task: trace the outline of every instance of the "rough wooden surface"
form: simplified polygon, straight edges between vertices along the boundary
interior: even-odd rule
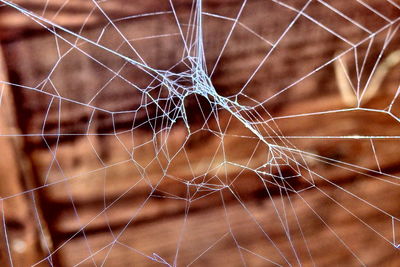
[[[3,198],[13,195],[19,195],[16,197],[0,201],[0,214],[2,222],[0,228],[0,249],[2,250],[0,254],[0,265],[14,264],[14,266],[26,266],[34,264],[44,256],[41,253],[40,240],[35,223],[29,222],[34,214],[30,207],[30,197],[36,197],[34,193],[28,195],[20,195],[26,189],[24,178],[31,179],[27,170],[26,162],[21,157],[21,144],[22,138],[7,136],[20,133],[16,121],[14,108],[11,93],[11,87],[3,85],[0,88],[1,101],[0,116],[0,147],[1,152],[0,171],[0,197]],[[4,81],[8,80],[1,48],[0,50],[0,80]]]
[[[353,51],[349,45],[305,18],[301,18],[273,52],[243,93],[260,101],[264,100],[295,82],[314,69],[330,61],[334,55],[347,51],[351,58]],[[217,91],[223,95],[228,95],[238,92],[271,48],[261,39],[255,38],[253,34],[238,27],[223,54],[212,80]],[[107,69],[94,65],[93,60],[77,51],[70,51],[57,66],[51,77],[57,88],[56,93],[49,82],[38,87],[51,94],[60,93],[63,97],[87,104],[92,98],[114,75]],[[29,39],[29,44],[19,39],[5,43],[5,54],[12,81],[28,86],[37,86],[46,76],[57,61],[58,56],[53,36],[48,34]],[[262,0],[249,3],[242,17],[243,24],[274,43],[296,14],[274,4]],[[270,111],[291,103],[323,95],[337,93],[331,63],[280,96],[266,103],[266,108]],[[166,69],[177,62],[182,53],[182,42],[176,35],[166,38],[135,41],[135,48],[151,66]],[[97,107],[111,111],[132,110],[136,109],[142,104],[140,94],[125,81],[116,78],[90,103]],[[42,130],[43,118],[53,96],[16,89],[15,94],[19,97],[17,103],[20,114],[33,114],[29,117],[19,115],[23,132],[38,133]],[[160,34],[173,33],[177,31],[171,16],[165,16],[155,19],[151,18],[135,21],[134,28],[129,22],[118,24],[128,40],[132,39]],[[229,32],[231,24],[214,18],[205,17],[205,46],[209,70],[215,62]],[[63,103],[61,116],[62,130],[66,133],[81,133],[87,130],[87,123],[93,110],[67,101]],[[315,3],[308,8],[310,14],[318,14],[318,18],[326,14],[326,23],[343,31],[342,35],[353,39],[354,43],[364,41],[357,48],[361,59],[370,41],[360,28],[335,22],[335,17]],[[92,45],[81,45],[82,49],[98,58],[113,70],[117,72],[124,63],[124,60],[108,53],[100,54],[100,50]],[[121,72],[125,79],[144,88],[151,79],[136,67],[128,65]],[[100,125],[93,124],[93,130],[102,132],[111,130],[111,116],[100,111],[96,113]],[[53,101],[52,111],[46,121],[46,132],[54,133],[58,124],[57,101]],[[211,6],[205,9],[218,14],[232,15],[228,10],[237,10],[239,3],[232,1],[232,6]],[[375,36],[371,51],[379,51],[390,28],[386,27]],[[146,108],[149,115],[141,108],[135,118],[138,123],[148,120],[157,110],[151,105]],[[124,41],[111,30],[104,38],[108,38],[107,46],[115,49]],[[368,25],[372,19],[370,10],[362,9],[357,12],[357,19]],[[116,123],[119,128],[132,126],[132,115],[116,117]],[[378,52],[372,52],[368,59],[365,74],[369,74],[378,55]],[[90,28],[83,34],[95,39],[100,33],[102,28]],[[395,75],[390,75],[386,85],[392,88],[398,81]],[[263,12],[251,12],[251,10],[269,10],[272,17],[265,21]],[[135,59],[129,48],[124,46],[118,51]],[[387,53],[396,49],[397,35],[387,49]],[[384,14],[395,16],[399,15],[396,10],[392,8]],[[59,41],[61,51],[66,51],[70,47]],[[377,19],[374,30],[386,25]],[[358,9],[358,5],[351,5],[346,13],[352,13],[351,8]],[[160,49],[145,50],[149,47],[158,48],[161,42]],[[157,23],[165,18],[168,23]],[[368,77],[363,77],[362,84],[366,82]],[[184,13],[185,4],[182,13],[187,16],[188,10]],[[347,1],[340,1],[344,7]],[[18,62],[26,62],[22,67]],[[39,138],[39,145],[43,144]],[[176,71],[186,70],[181,68]]]
[[[323,192],[334,199],[343,203],[351,209],[358,205],[343,192],[324,188],[320,191],[314,190],[291,196],[291,200],[308,242],[313,260],[317,266],[333,266],[341,263],[351,267],[360,265],[343,245],[335,239],[331,231],[321,223],[312,211],[305,205],[305,201],[311,205],[321,216],[328,225],[333,226],[334,231],[355,251],[367,266],[396,266],[399,255],[390,244],[380,242],[381,237],[370,235],[370,230],[362,226],[349,214],[344,213],[341,208],[335,205]],[[194,262],[192,266],[243,266],[235,243],[227,231],[227,224],[223,208],[220,201],[216,201],[209,209],[198,212],[190,213],[184,237],[181,246],[179,266],[185,266],[193,261],[203,252],[217,241],[219,241],[200,258]],[[162,220],[154,220],[143,223],[134,224],[128,228],[108,255],[105,265],[114,266],[123,265],[129,262],[133,265],[146,266],[154,266],[147,258],[134,253],[128,253],[133,248],[150,255],[154,252],[161,252],[160,256],[171,263],[176,251],[178,234],[181,229],[182,215]],[[237,203],[233,203],[227,206],[229,222],[237,240],[244,248],[257,253],[279,264],[286,265],[287,263],[277,252],[258,227],[249,218],[242,206]],[[252,213],[266,233],[271,236],[281,250],[290,264],[296,265],[296,260],[291,249],[287,245],[281,223],[275,219],[271,200],[262,199],[245,201],[247,207]],[[392,195],[391,187],[377,186],[374,181],[363,181],[352,185],[353,192],[373,194],[380,201],[392,212],[398,212],[397,208],[390,203],[394,199],[400,199],[398,194]],[[79,238],[66,245],[59,253],[62,258],[71,265],[83,261],[83,266],[92,266],[91,259],[83,238]],[[95,234],[89,238],[92,249],[100,252],[93,257],[97,263],[101,263],[109,251],[112,238],[111,232]],[[268,262],[248,252],[243,251],[248,266],[268,266]],[[379,218],[381,214],[362,209],[356,214],[365,221],[372,222]],[[307,252],[299,248],[299,256],[303,266],[312,266],[312,262]],[[300,236],[293,236],[294,244],[299,247],[305,246]],[[391,236],[390,228],[386,227],[388,222],[383,220],[377,223],[384,229],[389,230],[384,235]],[[288,219],[292,225],[296,223],[293,214],[289,214]],[[118,234],[121,228],[113,230],[114,235]],[[272,200],[279,202],[278,196]]]
[[[187,182],[195,175],[219,176],[219,170],[212,168],[227,161],[255,169],[267,161],[268,147],[259,144],[251,135],[248,129],[224,111],[220,112],[220,122],[223,127],[229,124],[223,144],[227,153],[215,153],[222,139],[205,132],[192,135],[185,145],[190,167],[184,153],[178,153],[168,170],[169,177],[179,177],[180,181],[163,177],[167,159],[159,156],[160,163],[151,163],[156,156],[152,139],[160,141],[162,136],[154,137],[150,126],[145,124],[132,132],[128,131],[133,123],[132,114],[113,115],[97,109],[92,118],[93,106],[110,111],[133,110],[142,105],[139,93],[123,80],[115,78],[88,107],[68,101],[60,101],[57,93],[69,100],[87,103],[113,75],[76,50],[65,56],[51,76],[58,92],[48,83],[39,86],[41,91],[36,92],[16,87],[12,88],[19,126],[22,133],[39,134],[24,138],[24,153],[30,159],[35,177],[24,189],[5,188],[9,197],[25,190],[34,190],[44,215],[40,221],[48,225],[55,251],[51,259],[60,266],[104,264],[108,266],[152,266],[157,264],[138,252],[157,258],[153,253],[172,263],[180,243],[178,266],[190,264],[201,266],[242,266],[242,258],[251,266],[269,266],[262,256],[282,265],[298,265],[281,223],[277,218],[273,203],[282,215],[286,205],[294,205],[285,216],[294,233],[292,240],[303,266],[331,266],[335,265],[356,266],[361,265],[350,252],[349,248],[368,266],[396,266],[400,255],[390,242],[400,234],[392,231],[392,218],[346,193],[345,189],[395,217],[400,219],[398,181],[400,157],[398,139],[374,141],[375,155],[370,140],[293,138],[289,147],[308,152],[310,156],[303,159],[297,153],[294,157],[322,177],[310,177],[305,168],[301,170],[302,178],[279,182],[270,177],[261,178],[252,171],[225,164],[226,180],[213,181],[214,188],[198,192],[191,205],[182,239],[178,241],[183,225],[188,195],[194,193]],[[268,102],[258,110],[264,119],[275,118],[268,124],[284,136],[357,136],[387,135],[400,136],[400,123],[387,114],[364,111],[355,111],[300,117],[290,115],[345,108],[333,76],[333,66],[329,64],[297,85],[291,84],[343,51],[349,51],[344,59],[352,58],[351,46],[302,17],[262,67],[243,93],[258,100],[264,100],[288,86],[289,90]],[[28,86],[37,86],[57,61],[57,52],[53,36],[26,17],[6,7],[0,9],[0,34],[11,82]],[[228,96],[238,91],[271,48],[267,43],[240,27],[232,36],[212,80],[219,93]],[[273,44],[296,14],[267,1],[249,1],[240,21]],[[151,65],[164,69],[174,64],[181,54],[180,40],[175,35],[160,39],[136,41],[135,46]],[[361,56],[367,48],[369,41],[365,32],[332,14],[315,1],[307,8],[308,13],[355,44]],[[145,18],[132,22],[123,22],[117,25],[131,39],[176,32],[172,17],[165,17],[167,23]],[[205,16],[205,44],[209,68],[213,66],[232,23]],[[373,31],[381,29],[386,23],[361,6],[343,0],[330,3]],[[76,31],[94,5],[71,0],[55,21]],[[122,5],[122,1],[106,1],[104,6],[112,18],[169,9],[168,5]],[[376,98],[365,107],[384,110],[393,99],[400,77],[397,67],[388,76]],[[205,1],[205,11],[233,17],[240,6],[241,1],[231,0],[221,5],[219,1]],[[125,63],[122,59],[99,51],[93,45],[81,44],[81,49],[95,56],[116,72]],[[185,140],[187,131],[182,122],[174,126],[167,141],[169,153],[177,152]],[[82,35],[94,38],[101,32],[104,19],[99,12],[93,12]],[[383,28],[374,38],[366,73],[371,70],[390,28]],[[127,66],[121,72],[127,80],[137,85],[146,86],[150,79],[135,67]],[[400,15],[399,10],[381,2],[372,5],[393,20]],[[153,117],[157,109],[150,105],[146,111],[142,109],[134,116],[137,124]],[[207,105],[188,102],[191,120],[197,128],[203,122],[196,116],[197,104],[207,111]],[[116,49],[122,40],[110,30],[102,43]],[[62,1],[51,1],[44,17],[52,18]],[[181,0],[176,7],[180,16],[187,17],[190,6]],[[40,9],[40,1],[20,3],[30,10]],[[310,256],[296,226],[298,219],[310,250]],[[399,38],[396,34],[387,52],[398,48]],[[291,165],[282,169],[284,178],[292,177]],[[396,101],[392,114],[400,115],[400,105]],[[136,58],[126,46],[118,51]],[[45,136],[58,132],[78,136]],[[227,183],[230,187],[220,191],[214,189]],[[272,239],[283,255],[279,254],[267,237]],[[269,17],[253,10],[268,10]],[[67,51],[68,45],[60,42],[61,51]],[[282,198],[282,188],[292,191]],[[350,247],[345,247],[334,235],[338,236]],[[380,236],[366,226],[363,222],[376,229]],[[53,163],[53,152],[61,166]],[[295,5],[299,8],[305,3],[298,1]],[[119,241],[111,243],[120,232]],[[255,224],[248,212],[260,223]],[[210,127],[216,127],[215,121],[210,121]],[[147,165],[145,179],[142,167]],[[25,217],[29,211],[19,210]],[[135,155],[129,154],[135,145]]]

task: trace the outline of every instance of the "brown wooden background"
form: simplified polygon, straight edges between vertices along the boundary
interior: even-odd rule
[[[294,231],[292,238],[303,266],[357,266],[361,265],[323,223],[327,223],[367,266],[396,266],[400,263],[399,251],[347,212],[345,208],[390,240],[393,236],[390,219],[377,210],[346,194],[346,190],[360,196],[396,218],[400,218],[398,179],[400,171],[399,140],[394,138],[374,141],[379,167],[368,139],[291,139],[293,147],[333,160],[324,162],[310,159],[304,160],[312,170],[327,179],[315,179],[315,188],[283,196],[277,185],[262,183],[254,173],[230,165],[225,168],[232,192],[224,190],[211,194],[206,188],[191,205],[184,236],[179,240],[188,197],[194,189],[174,179],[161,179],[167,159],[160,157],[161,166],[151,161],[155,158],[152,124],[147,122],[158,110],[153,106],[139,110],[134,119],[138,127],[132,132],[133,114],[112,115],[101,110],[120,111],[139,108],[143,104],[140,93],[121,79],[115,78],[92,103],[98,110],[54,97],[55,92],[50,83],[38,85],[57,61],[58,55],[53,35],[13,8],[0,7],[1,80],[28,86],[39,86],[40,91],[27,90],[16,86],[3,86],[4,95],[0,108],[1,149],[0,172],[0,195],[8,242],[1,243],[0,263],[9,264],[7,243],[15,266],[29,266],[39,261],[39,266],[50,266],[49,261],[41,261],[52,251],[51,262],[56,266],[73,266],[79,263],[84,266],[154,266],[161,265],[132,250],[131,246],[150,256],[155,252],[170,263],[174,260],[177,242],[181,244],[177,266],[186,266],[216,241],[221,240],[192,264],[199,266],[242,266],[244,261],[250,266],[270,266],[267,261],[254,255],[251,251],[284,265],[299,265],[272,206],[277,203],[279,212],[287,211],[288,224],[295,225],[299,221],[313,257],[308,256],[300,231]],[[279,44],[243,93],[259,101],[265,100],[340,53],[350,51],[343,58],[354,72],[352,47],[302,16],[286,37]],[[386,113],[359,111],[279,119],[268,125],[286,136],[400,135],[400,123]],[[265,104],[259,112],[264,119],[346,108],[335,81],[333,65],[329,64]],[[238,91],[271,47],[239,26],[232,36],[212,80],[219,93],[228,97]],[[52,76],[52,80],[59,93],[68,100],[87,103],[113,75],[74,49],[60,61]],[[253,169],[265,163],[268,150],[254,140],[236,137],[250,134],[244,126],[225,111],[219,111],[219,123],[227,129],[224,147],[229,161],[244,165],[250,159],[248,166]],[[264,38],[274,43],[296,14],[268,1],[249,1],[239,21]],[[375,33],[365,73],[370,73],[378,57],[387,34],[398,26],[398,21],[391,26],[355,1],[340,0],[328,2]],[[225,160],[222,151],[212,158],[222,140],[206,131],[192,135],[185,145],[195,175],[204,174],[210,164],[215,166]],[[180,58],[182,46],[177,36],[136,41],[134,46],[150,65],[162,69],[169,68]],[[354,43],[361,59],[369,44],[368,34],[314,1],[307,9],[307,13]],[[71,1],[54,17],[63,1],[50,1],[44,16],[77,33],[94,5],[88,2]],[[132,39],[177,31],[171,15],[156,19],[149,17],[118,23],[122,32]],[[232,24],[206,16],[204,23],[204,37],[208,66],[212,67]],[[150,1],[121,1],[106,1],[102,5],[112,19],[170,9],[167,1],[155,4]],[[363,107],[384,110],[392,101],[400,81],[399,66],[389,72],[376,96]],[[117,72],[123,65],[124,60],[80,41],[79,47]],[[242,1],[204,1],[204,11],[232,17],[238,12]],[[194,129],[201,128],[203,120],[198,111],[211,112],[205,100],[188,99],[188,117]],[[106,22],[100,12],[93,12],[80,35],[94,39],[100,34]],[[185,156],[181,152],[172,162],[167,174],[187,180],[193,177]],[[179,121],[173,128],[167,142],[170,153],[181,148],[187,133],[183,123]],[[134,67],[125,66],[120,73],[130,82],[145,86],[149,79]],[[384,1],[366,1],[393,21],[399,18],[400,10]],[[100,43],[117,50],[123,40],[113,31],[107,31]],[[240,204],[245,206],[282,251],[288,262],[284,261]],[[174,1],[177,12],[183,21],[189,16],[191,1]],[[17,4],[40,14],[45,1],[21,1]],[[146,167],[146,180],[140,180],[142,173],[132,162],[126,150],[138,145],[133,156],[137,162]],[[308,181],[300,178],[284,185],[299,190],[308,186]],[[399,35],[395,34],[384,55],[399,49]],[[238,253],[238,246],[227,232],[228,224],[243,249]],[[125,231],[110,251],[108,246],[121,230]],[[301,9],[306,1],[289,1],[291,5]],[[57,30],[62,37],[75,43],[76,38]],[[394,102],[393,114],[400,116],[400,103]],[[282,169],[284,178],[293,175],[289,167]],[[59,38],[60,49],[64,52],[70,47]],[[125,45],[118,50],[134,58]],[[336,166],[334,160],[349,163],[362,168],[340,164]],[[217,129],[216,120],[209,120],[210,128]],[[207,172],[209,176],[222,174],[216,170]],[[56,151],[58,165],[54,163],[52,153]],[[155,192],[149,186],[160,183]],[[185,67],[177,66],[176,71],[182,71]],[[33,134],[18,138],[17,134]],[[136,218],[125,227],[135,213]],[[2,241],[6,239],[2,225]],[[243,97],[242,103],[252,103]],[[318,212],[318,217],[306,204]],[[54,134],[63,133],[58,140]]]

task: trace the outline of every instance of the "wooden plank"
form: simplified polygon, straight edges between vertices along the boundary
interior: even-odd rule
[[[20,134],[15,117],[15,112],[11,95],[11,88],[3,84],[0,87],[0,149],[1,153],[0,168],[0,212],[1,222],[0,226],[1,236],[1,241],[0,249],[2,249],[0,260],[1,266],[24,266],[31,265],[43,257],[40,241],[35,222],[35,215],[31,209],[29,196],[21,195],[25,190],[23,177],[29,173],[22,171],[28,167],[24,165],[21,138],[10,136]],[[4,64],[1,47],[0,48],[0,81],[7,81],[7,74]],[[16,194],[17,196],[10,199],[5,198]]]
[[[101,143],[109,152],[109,161],[104,160],[106,168],[100,165],[92,147],[85,137],[73,145],[62,145],[58,148],[57,157],[58,161],[64,164],[63,171],[64,177],[60,177],[60,169],[54,168],[48,172],[48,183],[55,184],[40,191],[47,196],[48,201],[62,205],[67,210],[60,210],[60,215],[52,225],[58,231],[73,232],[92,220],[87,229],[103,229],[109,223],[118,225],[129,219],[132,213],[146,198],[151,192],[150,184],[157,187],[156,195],[185,197],[188,188],[182,183],[165,177],[158,185],[164,171],[155,165],[142,174],[125,150],[119,149],[116,137],[112,136],[104,139]],[[379,170],[369,140],[361,141],[357,139],[347,141],[340,139],[318,141],[310,137],[291,140],[297,148],[312,154],[306,157],[312,171],[335,184],[341,185],[359,175],[361,180],[369,177],[361,175],[367,170]],[[379,135],[384,133],[396,136],[400,135],[400,127],[388,116],[372,113],[354,112],[343,115],[325,116],[308,116],[302,119],[291,120],[281,123],[280,130],[288,136],[302,135],[306,132],[311,132],[318,136],[348,136],[356,133],[360,135]],[[223,158],[221,154],[217,155],[214,164],[222,163],[226,160],[248,167],[247,171],[229,164],[224,170],[231,184],[240,195],[251,196],[263,190],[265,186],[254,172],[250,171],[264,164],[267,149],[255,149],[257,142],[247,141],[243,148],[244,138],[229,139],[229,135],[246,135],[246,128],[238,122],[232,122],[225,143],[230,155],[237,155],[237,158]],[[387,173],[396,172],[400,159],[397,152],[398,140],[386,140],[382,142],[376,141],[376,154],[379,159],[381,170]],[[206,170],[210,164],[210,151],[202,146],[186,147],[188,157],[193,159],[190,164],[195,176],[200,176],[205,173],[211,176],[218,173]],[[185,155],[181,153],[176,156],[167,173],[172,177],[178,177],[184,181],[190,181],[193,176],[187,163]],[[160,217],[161,215],[174,214],[179,210],[172,200],[165,199],[158,204],[160,208],[142,211],[138,221]],[[39,173],[45,173],[52,160],[52,155],[44,150],[32,153],[35,164]],[[133,159],[144,166],[154,158],[151,143],[147,148],[142,146]],[[103,216],[96,217],[104,208],[104,197],[108,204],[122,195],[122,199],[114,207],[110,208],[110,212],[118,215],[110,216],[108,223]],[[74,219],[73,211],[68,203],[71,197],[79,204],[80,220]],[[328,102],[334,105],[333,98],[326,98],[326,101],[320,101],[321,106],[331,109],[341,106],[339,98],[334,106],[329,107]],[[173,147],[179,147],[178,133],[172,133],[169,152],[174,151]],[[289,110],[295,108],[306,111],[308,107],[319,108],[306,102],[297,104],[298,107],[288,106]],[[208,148],[218,145],[220,141],[216,136],[207,138]],[[337,163],[331,160],[322,159],[317,157],[324,157],[359,166],[359,168]],[[297,190],[310,185],[303,179],[298,179]],[[325,183],[323,179],[315,177],[314,185],[323,187]],[[371,121],[362,128],[357,126],[357,121]],[[128,143],[130,135],[118,137],[124,142]],[[217,196],[207,196],[211,206]],[[351,128],[336,126],[349,122]],[[75,161],[79,162],[80,169],[72,163]],[[399,183],[394,179],[387,177],[392,183]],[[289,171],[288,168],[282,167],[281,172]],[[250,154],[253,154],[251,160],[247,163]],[[272,178],[264,177],[272,183]],[[380,132],[371,133],[374,129]],[[138,139],[133,143],[141,143]],[[62,190],[67,186],[70,190]],[[94,149],[99,149],[97,144]],[[317,100],[311,100],[315,104]],[[283,113],[291,112],[283,110]],[[128,203],[131,208],[127,208]]]
[[[241,258],[226,221],[229,221],[234,237],[242,248],[242,252],[248,266],[261,266],[270,264],[263,257],[283,265],[287,264],[285,259],[292,265],[296,264],[296,258],[291,250],[280,221],[276,217],[271,200],[259,198],[258,202],[251,200],[243,202],[266,233],[263,234],[238,201],[226,206],[228,219],[226,217],[221,201],[216,201],[212,208],[189,213],[185,228],[183,215],[161,220],[153,220],[143,224],[132,223],[120,236],[117,243],[111,248],[112,243],[123,227],[91,235],[86,240],[82,236],[76,237],[62,245],[61,250],[58,252],[67,266],[80,263],[84,266],[91,266],[93,261],[100,265],[104,260],[107,266],[132,264],[142,266],[156,266],[155,262],[149,259],[155,253],[170,264],[174,261],[180,233],[184,231],[177,260],[178,266],[185,266],[200,256],[192,265],[197,266],[237,266],[241,264]],[[348,197],[344,191],[334,191],[322,189],[309,191],[289,197],[308,244],[314,262],[317,266],[342,265],[356,265],[360,264],[346,247],[338,240],[327,226],[321,222],[311,209],[318,213],[324,221],[366,265],[377,266],[395,266],[399,255],[397,250],[339,206],[329,199],[340,200],[340,203],[352,211],[357,210],[355,215],[362,220],[380,229],[385,236],[391,237],[390,220],[384,220],[378,211],[369,209]],[[355,193],[368,193],[381,203],[383,208],[398,214],[397,208],[391,204],[393,200],[400,198],[399,194],[393,191],[390,185],[384,186],[376,184],[377,180],[355,182],[352,186]],[[301,236],[293,234],[292,240],[303,266],[311,266],[312,262],[306,250],[301,249],[304,245]],[[292,233],[297,232],[294,214],[287,208],[287,216]],[[280,256],[267,237],[266,234],[273,240],[285,257]],[[279,205],[280,197],[276,196],[272,199]],[[259,256],[249,253],[248,250],[256,252]],[[287,197],[284,201],[290,203]],[[324,190],[327,195],[321,194]],[[88,243],[91,251],[87,248]]]
[[[89,102],[94,95],[114,76],[112,72],[98,65],[88,57],[77,51],[69,52],[59,63],[56,42],[53,35],[48,33],[25,41],[8,42],[5,46],[7,65],[12,74],[12,81],[22,85],[34,87],[46,77],[53,67],[57,66],[50,78],[62,96],[84,104]],[[306,19],[301,19],[271,55],[243,93],[260,101],[265,100],[332,59],[334,54],[346,51],[350,47]],[[230,95],[238,91],[246,82],[271,47],[248,31],[238,28],[232,37],[212,80],[217,91],[223,95]],[[329,64],[286,92],[266,103],[266,108],[271,111],[287,105],[313,97],[337,94],[337,89],[333,77],[332,66]],[[242,19],[246,26],[275,41],[288,22],[282,14],[285,10],[271,3],[265,6],[257,1],[249,4],[249,9]],[[135,41],[133,45],[153,68],[167,69],[180,59],[183,47],[180,38],[172,37]],[[142,95],[124,80],[116,78],[90,103],[96,107],[111,111],[135,110],[145,103],[141,103]],[[18,116],[24,133],[41,134],[44,117],[52,99],[51,95],[15,88],[15,92],[21,100],[17,103],[19,114],[33,114],[28,118],[22,115]],[[131,39],[177,32],[171,17],[165,16],[125,22],[117,26]],[[209,68],[213,66],[229,31],[230,23],[213,18],[205,18],[205,43]],[[62,130],[66,133],[85,133],[93,109],[63,101],[61,114]],[[92,45],[81,45],[82,49],[116,72],[123,66],[125,60],[100,50]],[[126,65],[120,74],[131,83],[144,87],[149,83],[149,76],[132,66]],[[384,31],[376,35],[367,62],[365,71],[367,75],[373,66],[388,31]],[[58,120],[58,101],[54,98],[46,123],[46,132],[54,134],[57,130]],[[99,111],[95,114],[99,124],[93,130],[103,133],[112,131],[111,117],[103,112]],[[104,38],[109,48],[116,49],[124,41],[110,30]],[[345,30],[347,35],[362,40],[363,34],[359,28],[339,24],[339,28]],[[121,129],[131,127],[133,114],[117,117],[117,127]],[[88,28],[83,35],[96,40],[103,28]],[[149,119],[144,109],[140,109],[135,116],[137,122],[144,122]],[[266,21],[263,13],[248,14],[252,10],[264,9],[271,10],[271,19]],[[31,138],[32,150],[37,146],[46,148],[41,138]],[[39,88],[51,94],[57,95],[49,81]],[[361,9],[356,12],[366,23],[370,10]],[[387,86],[392,87],[398,84],[397,76],[388,76]],[[395,49],[399,38],[396,34],[393,41],[386,49],[387,53]],[[126,47],[121,47],[120,52],[134,59],[138,58]],[[358,47],[360,59],[368,46],[368,40]],[[71,46],[58,39],[61,52],[66,52]],[[219,7],[210,10],[224,14],[230,7]],[[147,109],[150,117],[156,113],[155,105],[149,105]],[[319,11],[319,6],[310,6],[310,13]],[[243,104],[247,104],[248,99],[240,98]],[[48,138],[49,142],[53,143],[57,138]],[[163,49],[156,49],[161,41]],[[362,83],[366,82],[368,77],[363,77]],[[75,39],[61,35],[65,38],[75,41]],[[353,61],[349,66],[355,70]],[[164,19],[169,23],[157,22]],[[348,1],[340,1],[344,6]],[[307,35],[307,43],[302,37]],[[187,71],[181,67],[177,71]],[[289,13],[288,18],[292,18],[293,14]],[[114,101],[107,101],[112,97]],[[22,66],[19,62],[25,62]]]

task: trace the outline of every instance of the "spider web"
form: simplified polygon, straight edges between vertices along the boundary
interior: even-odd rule
[[[171,266],[204,265],[260,265],[265,266],[324,265],[342,262],[356,266],[382,263],[384,257],[395,259],[398,255],[400,236],[400,211],[395,203],[400,199],[398,157],[400,130],[399,82],[398,61],[400,6],[396,1],[261,1],[255,0],[233,1],[142,1],[136,4],[125,1],[0,1],[2,14],[12,30],[3,34],[11,39],[3,44],[9,77],[0,81],[0,108],[4,109],[14,101],[19,129],[1,128],[1,137],[23,140],[26,159],[19,165],[31,165],[34,175],[25,182],[23,191],[3,194],[0,199],[8,265],[14,265],[21,244],[12,241],[7,215],[14,212],[6,203],[23,198],[30,202],[35,227],[45,254],[33,266],[56,266],[64,261],[69,266],[89,265],[156,264]],[[50,213],[42,212],[47,206],[53,205]],[[26,32],[18,32],[20,25],[25,25]],[[334,254],[326,263],[326,253]],[[58,215],[50,220],[51,213]]]

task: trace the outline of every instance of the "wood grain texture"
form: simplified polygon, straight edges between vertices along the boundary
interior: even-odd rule
[[[224,139],[203,130],[186,138],[188,133],[183,121],[176,122],[166,139],[162,134],[154,135],[153,127],[161,122],[153,119],[159,110],[131,84],[146,88],[151,81],[150,76],[121,58],[80,40],[79,48],[67,52],[59,63],[55,36],[9,7],[0,8],[0,35],[11,82],[39,90],[35,91],[13,86],[12,90],[19,131],[25,134],[23,151],[28,155],[35,178],[22,189],[5,188],[9,196],[30,189],[39,197],[44,223],[48,225],[55,252],[52,258],[59,266],[106,264],[104,266],[157,266],[161,258],[173,263],[179,245],[178,266],[241,266],[243,258],[250,266],[273,266],[265,258],[282,265],[327,266],[360,266],[350,249],[368,266],[396,266],[400,255],[393,245],[392,219],[376,208],[400,219],[398,181],[400,157],[398,139],[374,140],[373,152],[370,139],[311,138],[321,136],[400,136],[399,122],[388,114],[363,110],[332,113],[323,112],[346,108],[338,90],[330,60],[341,53],[352,71],[349,79],[355,81],[354,49],[340,37],[355,45],[361,59],[369,47],[368,33],[313,0],[306,12],[341,36],[334,36],[303,16],[283,39],[278,39],[297,14],[269,1],[249,1],[241,17],[241,25],[234,31],[211,80],[219,94],[229,96],[241,90],[264,57],[273,50],[252,80],[238,99],[241,104],[251,104],[250,97],[265,103],[248,116],[258,116],[270,128],[261,130],[267,141],[288,148],[280,150],[283,166],[272,170],[272,175],[261,176],[253,171],[267,162],[271,148],[259,142],[243,124],[226,111],[220,109],[218,118],[208,120],[209,127],[217,132],[220,126],[225,132]],[[118,26],[146,62],[160,69],[168,69],[179,60],[183,48],[172,15],[166,15],[119,22]],[[359,4],[342,1],[326,1],[375,33],[361,84],[366,82],[387,36],[393,28]],[[78,33],[83,20],[88,19],[81,35],[96,40],[107,22],[98,10],[87,16],[94,7],[90,2],[70,1],[53,21]],[[204,15],[204,37],[208,68],[212,70],[233,22]],[[112,19],[170,9],[167,1],[157,7],[146,0],[135,6],[124,1],[107,1],[101,4]],[[398,66],[390,72],[377,95],[365,108],[383,110],[393,101],[400,79]],[[198,111],[210,112],[208,100],[199,97],[185,102],[192,128],[199,129],[204,122]],[[204,1],[204,11],[233,18],[240,7],[241,1]],[[100,43],[138,61],[137,55],[126,46],[120,46],[124,40],[108,27]],[[400,11],[382,2],[370,3],[389,19],[399,18]],[[181,19],[189,17],[190,6],[184,1],[173,1]],[[66,53],[70,47],[62,38],[75,43],[76,38],[60,31],[58,49]],[[52,18],[64,1],[50,1],[44,18]],[[16,1],[29,10],[41,11],[43,1]],[[155,150],[164,140],[171,156],[176,153],[172,161]],[[398,48],[399,38],[396,34],[383,56]],[[290,224],[291,243],[277,213]],[[55,66],[50,82],[39,84]],[[392,114],[400,116],[400,105],[396,100]],[[309,166],[298,170],[301,176],[291,179],[299,165]],[[181,73],[187,70],[182,64],[172,70]],[[298,1],[290,4],[300,9],[306,1]],[[166,95],[160,85],[154,94]],[[213,185],[205,185],[198,191],[205,178]],[[292,116],[315,112],[324,113],[307,116]],[[299,164],[284,162],[287,158],[296,160]],[[112,78],[117,71],[125,78]],[[190,203],[189,216],[185,219],[189,198]],[[118,113],[136,108],[136,112]],[[146,38],[164,34],[168,37]],[[298,260],[294,253],[291,244],[296,248]],[[269,10],[267,15],[256,10]],[[280,136],[293,137],[282,141]],[[280,170],[282,179],[275,179]],[[300,236],[299,224],[305,237]],[[25,216],[29,211],[18,211]],[[94,61],[101,61],[107,68]],[[367,205],[360,198],[375,206]]]
[[[43,257],[40,244],[40,238],[35,223],[29,222],[35,212],[30,208],[31,197],[35,197],[35,193],[28,196],[20,194],[25,190],[25,183],[32,177],[25,165],[27,161],[23,160],[21,138],[16,137],[6,136],[20,133],[17,125],[10,87],[3,85],[0,88],[0,136],[0,149],[1,153],[0,170],[0,203],[0,216],[1,220],[0,229],[0,247],[1,251],[0,256],[0,264],[3,266],[26,266],[34,264]],[[0,50],[0,81],[7,81],[7,74],[1,48]],[[17,197],[7,198],[14,195]]]

